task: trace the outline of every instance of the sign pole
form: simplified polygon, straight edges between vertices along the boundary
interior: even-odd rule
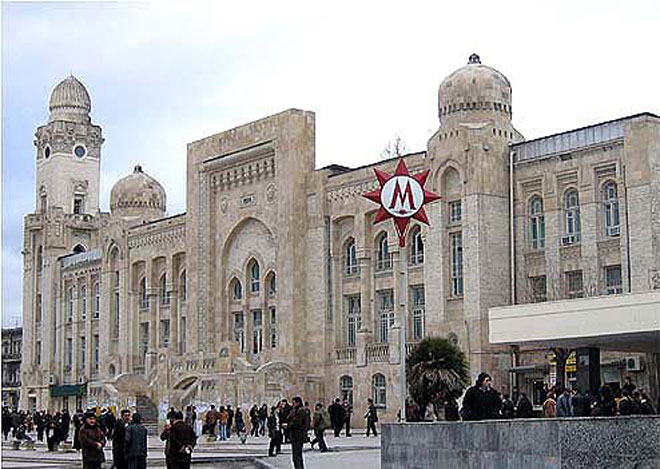
[[[401,422],[405,422],[407,417],[406,412],[407,385],[406,372],[406,360],[407,312],[407,294],[408,296],[406,263],[407,261],[407,251],[405,242],[400,245],[399,253],[400,251],[398,270],[398,275],[400,295],[401,324],[400,329],[400,370],[401,402],[401,409],[400,414],[401,418]]]

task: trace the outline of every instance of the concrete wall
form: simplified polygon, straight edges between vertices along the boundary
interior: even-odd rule
[[[655,468],[660,467],[660,416],[536,419],[449,423],[387,424],[382,425],[381,469],[404,468],[408,469],[445,468],[533,469],[538,468]]]

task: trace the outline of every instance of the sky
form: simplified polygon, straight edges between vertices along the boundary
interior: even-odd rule
[[[656,30],[660,17],[660,1],[582,1],[358,2],[354,1],[310,2],[262,2],[2,2],[2,327],[21,325],[22,227],[24,214],[35,211],[35,128],[47,122],[49,93],[58,82],[72,73],[86,85],[92,100],[92,121],[103,127],[105,143],[102,149],[100,209],[108,212],[110,187],[137,163],[162,183],[167,193],[169,215],[185,211],[186,143],[293,107],[316,112],[316,166],[321,167],[332,163],[355,167],[377,161],[388,142],[400,135],[409,151],[421,151],[437,127],[437,89],[443,78],[466,63],[471,52],[480,54],[482,62],[503,72],[513,84],[513,124],[528,139],[645,111],[660,114],[659,61],[660,40]]]

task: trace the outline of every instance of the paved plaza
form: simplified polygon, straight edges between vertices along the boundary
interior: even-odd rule
[[[276,457],[268,457],[268,437],[249,438],[244,445],[235,439],[225,442],[207,442],[200,437],[198,444],[193,454],[193,467],[201,468],[250,469],[254,468],[269,469],[292,468],[290,445],[283,445],[283,454]],[[307,467],[317,469],[342,467],[343,464],[350,463],[363,469],[380,468],[380,438],[366,437],[356,434],[350,438],[329,436],[325,438],[330,451],[325,453],[312,450],[306,444],[304,455]],[[2,468],[10,468],[57,469],[82,467],[80,452],[59,450],[55,453],[49,453],[44,443],[37,443],[35,450],[13,450],[9,442],[2,442]],[[164,444],[155,436],[150,436],[148,443],[148,467],[165,467],[163,448]],[[105,448],[107,467],[111,467],[111,442]]]

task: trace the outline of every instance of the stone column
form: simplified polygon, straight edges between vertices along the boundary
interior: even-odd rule
[[[156,364],[158,331],[157,318],[158,286],[154,287],[154,282],[157,286],[154,269],[154,260],[149,260],[146,265],[147,277],[147,294],[149,302],[149,345],[145,362],[145,367],[147,371],[147,375]]]
[[[170,299],[170,349],[173,353],[178,355],[180,350],[179,339],[179,292],[180,290],[178,272],[180,263],[175,261],[173,257],[170,263],[171,287],[169,291]]]

